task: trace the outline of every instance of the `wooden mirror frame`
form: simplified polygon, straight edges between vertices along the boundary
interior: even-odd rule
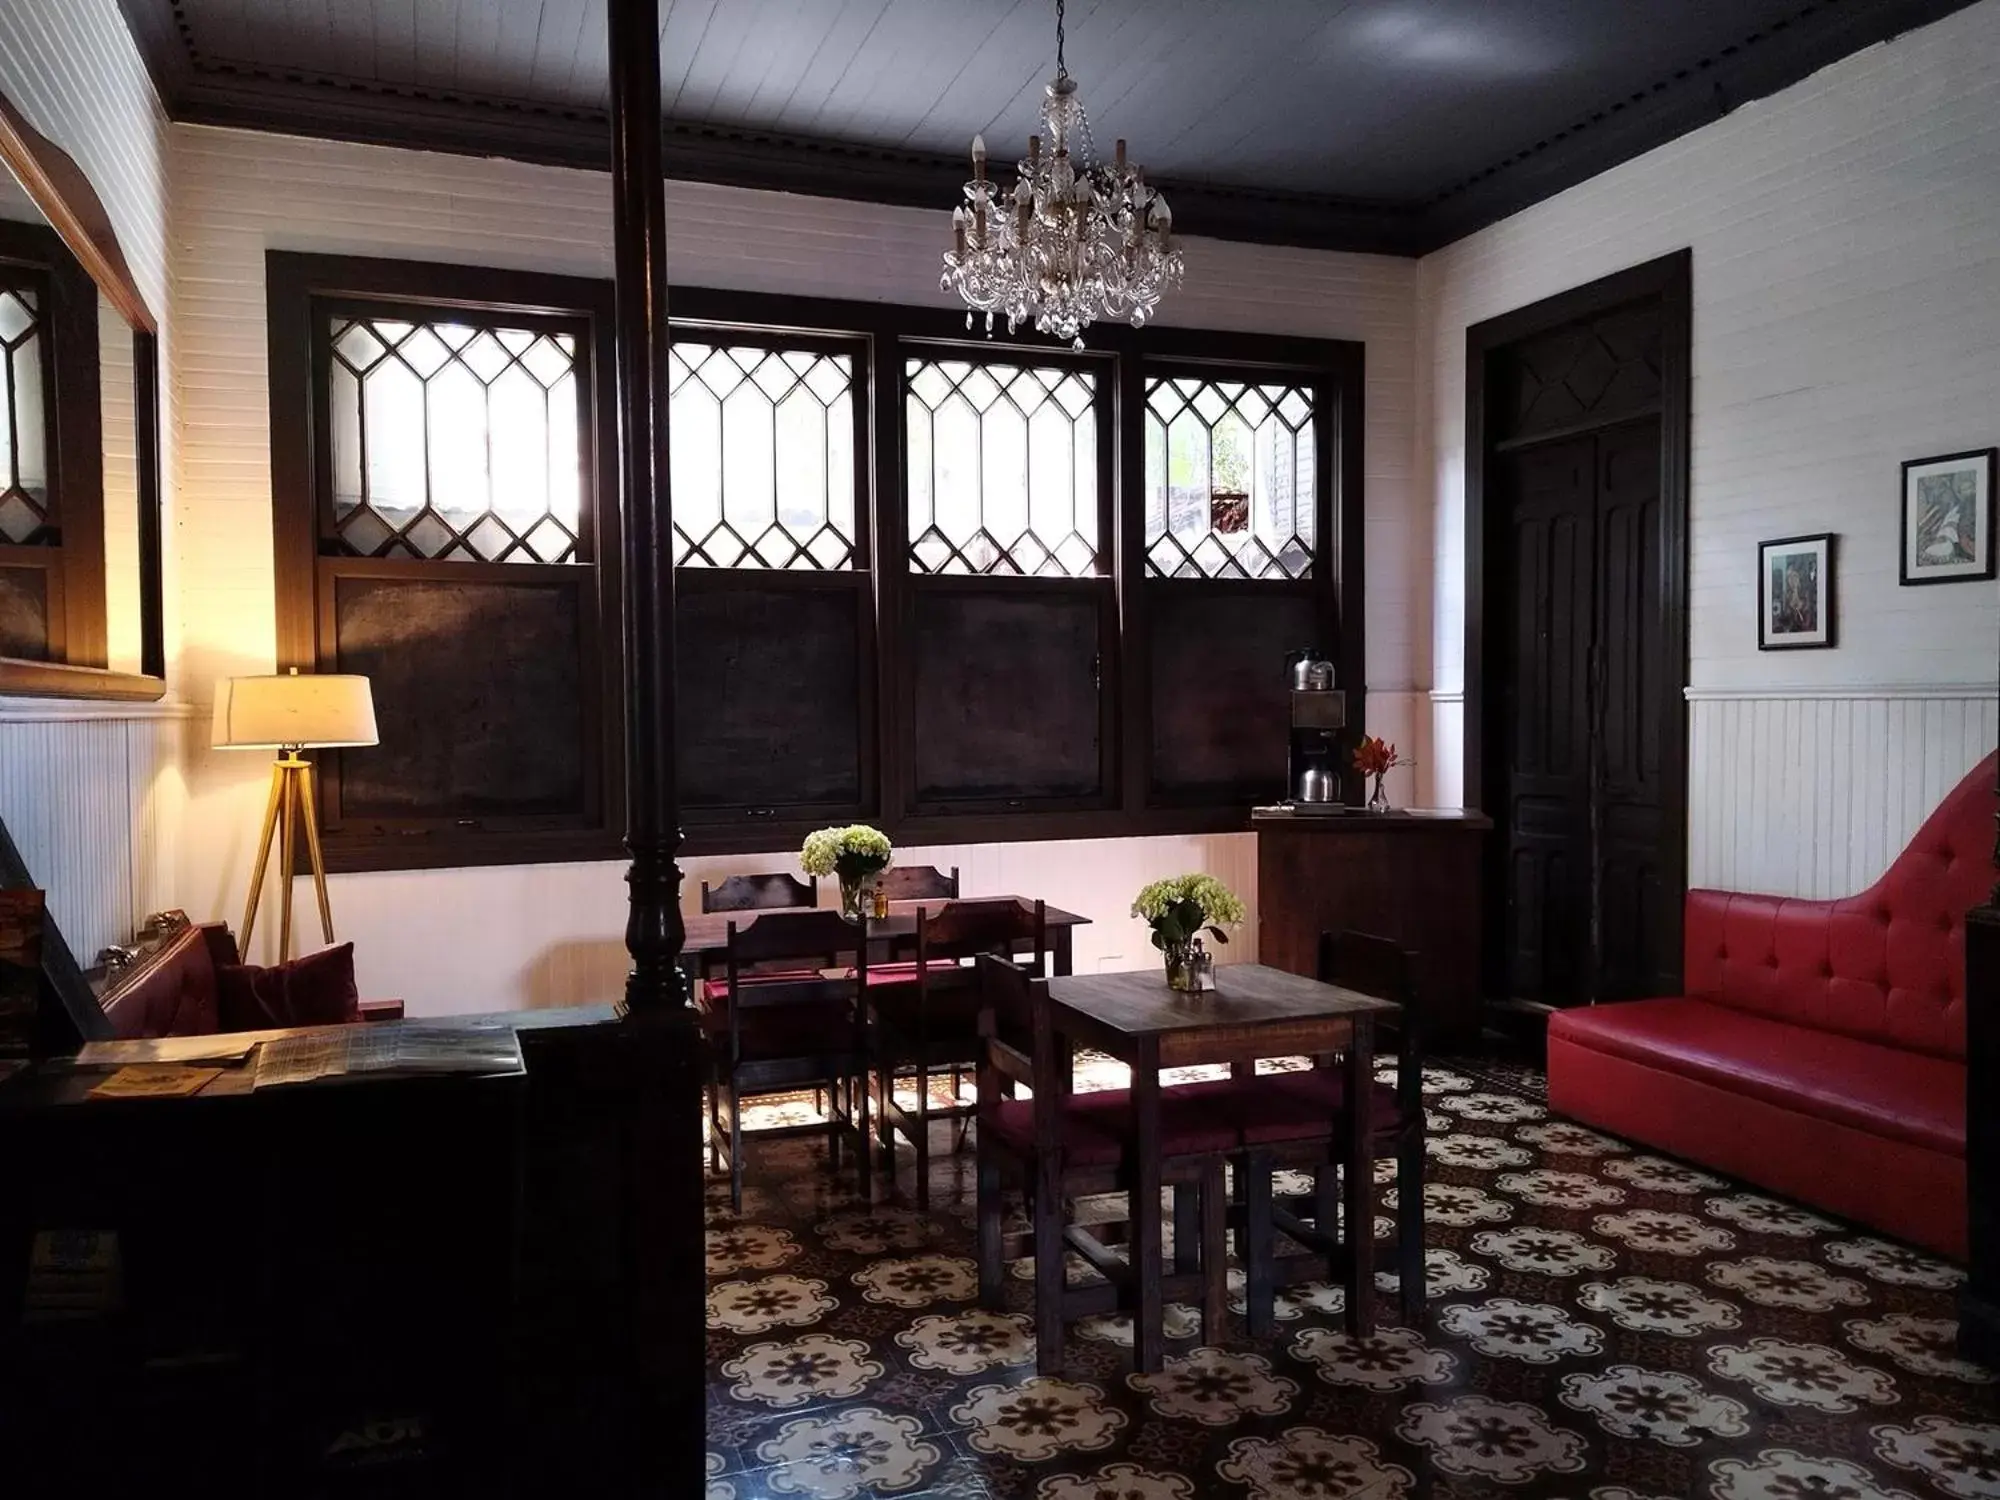
[[[136,471],[142,669],[137,674],[88,666],[0,657],[0,695],[119,701],[156,701],[165,695],[159,430],[160,412],[157,323],[133,277],[100,197],[73,157],[28,124],[10,101],[0,94],[0,163],[10,170],[46,220],[133,332]]]

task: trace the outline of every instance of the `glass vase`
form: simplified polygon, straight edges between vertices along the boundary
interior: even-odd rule
[[[1373,779],[1373,789],[1366,805],[1367,812],[1380,814],[1392,811],[1385,787],[1385,774],[1377,774]]]
[[[1169,988],[1178,992],[1192,992],[1196,986],[1192,944],[1169,944],[1163,951],[1166,978]]]
[[[873,915],[874,897],[877,881],[875,872],[851,877],[844,875],[840,877],[841,906],[840,913],[845,920],[858,925],[863,924]]]

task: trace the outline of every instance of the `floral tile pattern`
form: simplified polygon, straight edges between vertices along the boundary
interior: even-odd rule
[[[1016,1262],[999,1312],[979,1308],[972,1232],[973,1156],[952,1151],[954,1126],[936,1126],[930,1214],[906,1207],[914,1159],[901,1150],[901,1194],[867,1205],[825,1171],[821,1141],[802,1135],[753,1144],[743,1215],[711,1184],[709,1215],[707,1500],[1500,1500],[2000,1500],[2000,1374],[1962,1359],[1955,1346],[1958,1269],[1929,1255],[1548,1113],[1540,1075],[1487,1059],[1427,1068],[1426,1326],[1402,1324],[1393,1265],[1377,1262],[1377,1332],[1360,1341],[1346,1335],[1342,1288],[1319,1280],[1281,1289],[1271,1334],[1250,1340],[1242,1324],[1242,1272],[1230,1267],[1231,1313],[1219,1339],[1189,1306],[1168,1307],[1166,1367],[1151,1376],[1132,1371],[1130,1317],[1116,1312],[1068,1328],[1059,1375],[1037,1374],[1030,1261]],[[808,1096],[779,1099],[750,1112],[752,1124],[796,1123],[814,1107]],[[1084,1058],[1079,1088],[1122,1085],[1121,1067]],[[1378,1208],[1394,1219],[1393,1175],[1378,1171]],[[1116,1218],[1115,1205],[1085,1200],[1082,1217]],[[1094,1281],[1089,1265],[1070,1256],[1071,1281]]]

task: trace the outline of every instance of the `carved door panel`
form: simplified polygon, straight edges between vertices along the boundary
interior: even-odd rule
[[[1513,623],[1498,677],[1505,760],[1505,978],[1511,994],[1566,1004],[1589,992],[1591,864],[1591,730],[1589,685],[1595,609],[1595,443],[1589,437],[1529,449],[1501,461],[1498,494],[1508,508],[1508,573]]]

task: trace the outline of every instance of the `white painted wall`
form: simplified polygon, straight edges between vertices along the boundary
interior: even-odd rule
[[[49,890],[50,909],[85,963],[103,944],[128,938],[137,919],[173,898],[169,853],[180,819],[182,713],[177,707],[111,708],[0,700],[0,809],[30,868]],[[34,127],[75,157],[101,197],[139,289],[158,319],[163,351],[173,346],[167,222],[170,172],[167,123],[115,0],[8,0],[0,9],[0,89]],[[137,619],[129,337],[104,329],[108,349],[120,351],[118,366],[107,362],[107,500],[118,507],[107,533],[107,586],[114,664],[136,665]],[[163,392],[163,470],[170,497],[174,493],[175,411],[172,389]],[[166,549],[169,642],[174,639],[173,546],[170,532]]]
[[[216,677],[271,669],[274,641],[263,266],[267,248],[367,254],[603,276],[610,270],[609,179],[597,174],[202,128],[176,127],[174,215],[181,337],[173,375],[184,400],[182,681],[190,698],[208,702]],[[1428,601],[1423,560],[1411,550],[1414,262],[1189,240],[1188,292],[1169,303],[1169,320],[1186,325],[1363,339],[1367,345],[1368,656],[1373,722],[1408,745],[1416,730],[1417,638]],[[622,973],[623,866],[603,864],[335,876],[331,892],[340,936],[354,938],[363,991],[406,998],[415,1014],[551,1004],[612,994]],[[937,254],[950,235],[945,214],[670,182],[667,209],[669,276],[677,284],[938,305]],[[1079,968],[1141,961],[1143,938],[1125,912],[1137,887],[1158,876],[1204,868],[1254,897],[1254,841],[1242,836],[979,846],[909,853],[909,860],[961,865],[969,892],[1026,892],[1094,918],[1076,944]],[[238,911],[266,784],[261,757],[197,750],[189,775],[193,805],[180,848],[178,899],[199,916]],[[774,863],[770,858],[687,862],[689,905],[703,876]],[[1246,957],[1254,947],[1253,924],[1229,956]]]
[[[1465,333],[1467,326],[1682,246],[1693,246],[1691,549],[1691,880],[1745,889],[1833,895],[1873,880],[1943,790],[1992,745],[2000,591],[1992,582],[1904,589],[1897,586],[1898,466],[1904,459],[2000,444],[2000,0],[1987,0],[1933,26],[1858,54],[1789,89],[1423,259],[1419,269],[1418,506],[1414,550],[1435,556],[1429,648],[1436,688],[1430,785],[1444,804],[1461,800]],[[1756,650],[1755,569],[1758,540],[1826,530],[1840,533],[1838,650],[1761,654]]]

